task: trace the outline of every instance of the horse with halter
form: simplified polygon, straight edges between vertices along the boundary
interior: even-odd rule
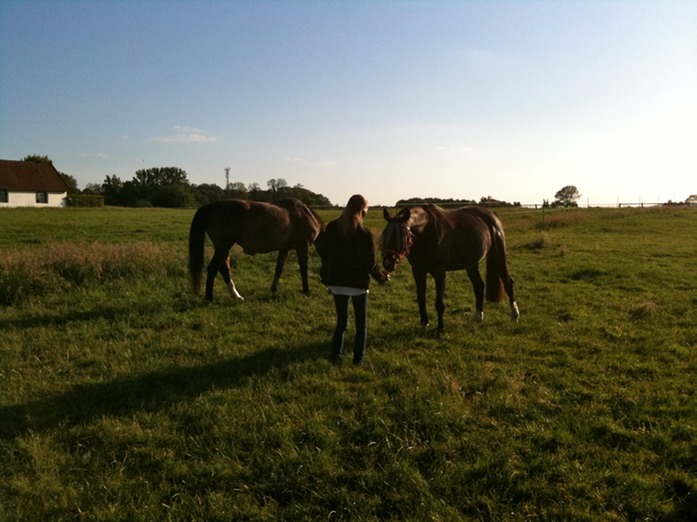
[[[301,201],[294,198],[285,198],[273,204],[269,203],[234,199],[207,204],[198,209],[191,223],[189,235],[189,268],[194,294],[199,293],[204,262],[204,246],[206,233],[214,245],[214,253],[207,267],[205,298],[210,302],[213,298],[213,284],[217,273],[221,274],[233,298],[244,299],[237,290],[230,274],[230,249],[238,243],[245,253],[250,255],[279,251],[271,291],[275,293],[286,260],[290,250],[296,250],[302,281],[303,293],[309,294],[308,277],[308,258],[309,248],[325,226],[321,218]]]
[[[498,216],[487,208],[475,206],[446,211],[432,204],[401,209],[393,218],[387,209],[383,207],[383,214],[387,224],[381,236],[383,266],[388,273],[394,271],[402,258],[406,257],[410,262],[416,287],[421,324],[424,331],[428,325],[428,315],[426,311],[426,296],[427,274],[431,274],[435,280],[436,292],[435,306],[438,317],[438,333],[443,332],[444,295],[446,272],[465,269],[472,284],[475,295],[476,313],[475,320],[480,323],[483,319],[483,305],[485,294],[489,302],[500,302],[503,288],[508,296],[512,321],[517,321],[520,316],[514,293],[514,282],[509,272],[507,261],[504,230]],[[486,256],[486,286],[480,274],[478,264]]]

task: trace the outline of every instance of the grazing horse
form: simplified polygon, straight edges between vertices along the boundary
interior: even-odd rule
[[[207,204],[198,209],[192,221],[189,234],[189,268],[194,294],[199,293],[204,262],[204,244],[206,233],[214,244],[214,253],[207,267],[205,298],[210,302],[213,298],[213,284],[217,273],[221,274],[233,298],[242,299],[230,275],[230,249],[238,243],[248,255],[279,251],[271,292],[275,292],[286,260],[290,250],[296,250],[302,281],[303,293],[309,294],[307,269],[309,248],[324,227],[322,219],[301,201],[294,198],[286,198],[273,204],[269,203],[234,199]]]
[[[423,331],[429,324],[426,309],[426,275],[431,274],[435,280],[436,292],[435,306],[438,317],[438,332],[443,332],[444,295],[446,272],[465,269],[474,289],[476,305],[476,322],[483,321],[483,305],[485,294],[488,301],[497,303],[502,297],[502,286],[508,295],[512,320],[518,321],[519,313],[514,294],[514,282],[510,275],[506,257],[505,239],[503,227],[497,215],[489,209],[476,206],[447,211],[431,204],[403,209],[393,218],[385,207],[383,213],[387,224],[382,233],[381,240],[384,267],[387,272],[393,272],[403,257],[407,257],[411,265],[417,292],[417,299]],[[478,264],[486,256],[486,286],[480,274]]]

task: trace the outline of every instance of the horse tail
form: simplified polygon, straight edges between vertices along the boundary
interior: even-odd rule
[[[503,296],[503,282],[510,278],[506,254],[506,248],[504,232],[500,224],[496,223],[490,227],[490,231],[492,238],[492,243],[489,251],[487,255],[486,284],[486,297],[487,301],[497,303],[501,301]]]
[[[205,237],[210,209],[210,205],[205,205],[197,210],[191,224],[189,233],[188,262],[192,288],[194,295],[198,295],[200,291],[204,261],[204,255]]]

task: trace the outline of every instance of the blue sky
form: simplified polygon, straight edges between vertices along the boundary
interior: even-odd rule
[[[126,182],[141,168],[173,166],[185,169],[191,182],[225,184],[225,167],[231,167],[230,180],[265,187],[268,179],[281,178],[327,196],[335,204],[344,204],[353,193],[363,193],[372,204],[394,204],[399,198],[428,197],[477,199],[486,196],[529,204],[549,199],[564,185],[578,186],[582,204],[680,201],[697,192],[697,2],[691,0],[621,1],[260,1],[65,1],[3,0],[0,4],[0,159],[20,159],[29,154],[49,155],[57,169],[77,178],[80,188],[114,174]]]

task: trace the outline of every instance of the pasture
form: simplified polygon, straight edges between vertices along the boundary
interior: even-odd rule
[[[274,298],[270,291],[276,255],[245,256],[233,249],[233,278],[246,301],[233,303],[218,277],[213,304],[190,294],[186,260],[188,229],[194,210],[108,209],[1,209],[0,221],[0,520],[303,520],[697,520],[697,211],[685,208],[540,210],[504,209],[499,212],[506,231],[511,272],[517,284],[520,323],[510,323],[507,305],[484,304],[485,324],[474,324],[474,293],[464,271],[447,274],[445,333],[420,335],[413,280],[406,260],[385,286],[370,286],[368,344],[364,366],[332,366],[326,358],[335,320],[331,296],[319,285],[319,256],[310,250],[310,297],[302,296],[296,258],[291,254]],[[371,209],[366,222],[377,238],[384,224],[380,208]],[[434,284],[429,280],[427,301],[433,321]],[[330,210],[319,212],[327,222],[339,214]]]

